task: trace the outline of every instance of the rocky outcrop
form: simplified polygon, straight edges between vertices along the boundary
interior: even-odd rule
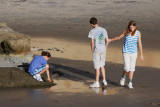
[[[31,76],[27,73],[27,69],[25,72],[25,69],[21,67],[17,68],[18,67],[14,68],[0,68],[0,89],[3,88],[16,88],[20,87],[18,88],[29,87],[27,88],[32,87],[39,87],[52,86],[56,84],[52,82],[51,83],[47,82],[40,82],[36,80]],[[45,75],[42,75],[42,76],[44,80],[46,79]]]
[[[17,54],[26,53],[30,52],[30,37],[27,35],[22,34],[14,31],[5,24],[0,24],[0,46],[1,44],[0,49],[0,53],[9,54]]]
[[[14,31],[10,28],[4,23],[0,23],[0,67],[16,67],[20,65],[27,64],[31,63],[30,62],[33,58],[33,54],[31,53],[30,46],[30,40],[31,38],[27,35],[20,33]]]

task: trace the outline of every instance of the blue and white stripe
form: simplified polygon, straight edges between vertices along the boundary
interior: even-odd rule
[[[137,30],[134,36],[130,36],[132,35],[130,34],[126,36],[125,37],[125,38],[123,46],[123,53],[129,53],[130,54],[138,52],[137,51],[137,45],[138,39],[139,31]]]

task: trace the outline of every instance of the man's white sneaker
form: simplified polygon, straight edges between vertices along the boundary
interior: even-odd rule
[[[125,79],[123,78],[121,78],[120,83],[121,86],[124,86],[125,84]]]
[[[103,80],[102,83],[104,86],[107,86],[107,81],[105,80]]]
[[[130,89],[133,89],[133,84],[130,82],[128,85],[129,90]]]
[[[95,82],[89,86],[92,88],[96,88],[100,87],[99,82]]]

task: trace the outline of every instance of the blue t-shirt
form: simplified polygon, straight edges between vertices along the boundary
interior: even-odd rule
[[[31,73],[35,72],[35,70],[39,67],[43,65],[46,65],[47,63],[46,59],[42,56],[38,55],[39,56],[35,56],[33,60],[31,61],[28,72]]]

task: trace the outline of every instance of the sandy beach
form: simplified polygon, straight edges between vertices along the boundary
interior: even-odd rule
[[[15,31],[31,36],[31,49],[34,55],[39,55],[42,50],[48,51],[51,53],[52,57],[49,62],[52,72],[62,72],[64,75],[54,81],[59,85],[49,88],[47,92],[42,89],[39,91],[34,92],[34,90],[30,91],[26,89],[19,91],[23,93],[25,97],[20,95],[11,99],[8,93],[17,94],[17,92],[13,90],[3,90],[1,95],[5,95],[4,99],[0,98],[1,105],[4,106],[6,98],[8,100],[18,107],[26,103],[19,99],[24,98],[26,102],[30,102],[29,105],[42,106],[45,104],[49,106],[72,106],[76,107],[84,105],[87,107],[90,106],[97,107],[98,105],[101,107],[108,105],[109,106],[117,106],[121,105],[127,107],[133,107],[135,106],[142,107],[159,106],[160,93],[159,92],[160,86],[158,85],[160,81],[159,77],[160,71],[160,48],[159,50],[160,42],[159,30],[160,8],[160,0],[96,0],[92,1],[88,0],[80,0],[76,1],[72,0],[55,0],[57,1],[49,0],[14,0],[12,1],[0,0],[0,22],[5,23]],[[138,29],[142,35],[142,39],[144,58],[144,62],[141,64],[139,54],[137,61],[137,66],[134,79],[135,87],[134,91],[130,91],[125,87],[119,87],[119,81],[123,68],[122,51],[123,39],[110,44],[107,50],[106,67],[107,79],[109,83],[107,90],[108,94],[102,95],[104,89],[100,88],[99,95],[88,88],[89,84],[94,81],[94,72],[90,45],[90,41],[88,38],[88,33],[91,29],[89,23],[89,19],[94,16],[98,18],[99,21],[99,25],[107,29],[108,34],[110,39],[122,33],[130,20],[135,20],[138,25]],[[44,98],[42,103],[32,104],[33,102],[27,96],[32,97],[37,102],[34,98],[36,97],[36,92]],[[34,93],[33,95],[29,95],[29,93]],[[20,102],[19,104],[15,102]],[[45,92],[45,94],[41,93]]]
[[[53,2],[49,0],[45,1],[34,0],[34,2],[30,0],[23,1],[1,1],[0,5],[2,10],[0,10],[1,16],[0,15],[1,22],[5,22],[10,27],[16,31],[19,32],[30,35],[32,37],[31,46],[42,49],[57,48],[61,49],[64,53],[54,52],[50,51],[53,57],[57,57],[78,60],[92,60],[90,52],[90,41],[87,36],[90,29],[89,21],[90,17],[94,16],[99,19],[99,25],[107,29],[109,37],[110,38],[114,37],[122,33],[122,32],[126,27],[129,21],[133,20],[137,21],[138,26],[138,30],[142,33],[142,40],[145,60],[142,64],[138,59],[137,65],[142,66],[154,67],[159,68],[159,54],[160,38],[158,34],[159,28],[159,21],[160,16],[159,7],[160,2],[156,0],[148,1],[150,0],[142,0],[126,1],[122,0],[96,1],[86,1],[82,0],[78,1],[71,1],[73,0],[65,1],[61,0]],[[122,40],[111,43],[108,49],[107,54],[107,61],[118,63],[123,63],[122,58],[122,50],[123,38]],[[35,55],[40,53],[34,51]],[[116,52],[118,54],[111,54]]]

